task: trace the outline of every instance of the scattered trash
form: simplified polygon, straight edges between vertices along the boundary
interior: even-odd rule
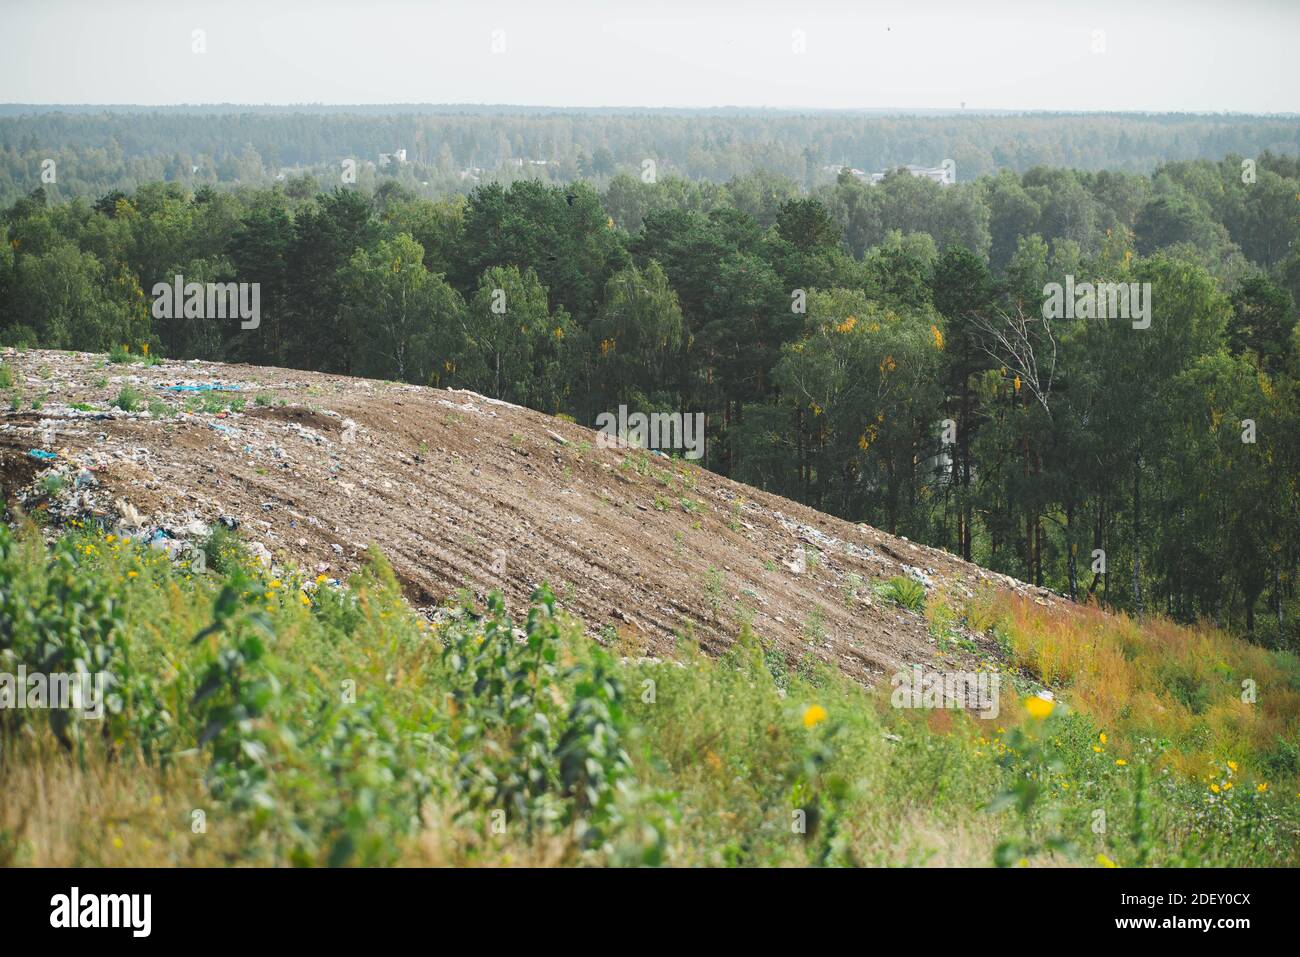
[[[523,602],[544,576],[566,582],[577,615],[639,632],[650,649],[693,620],[710,648],[720,647],[731,622],[699,612],[704,569],[714,562],[736,606],[786,650],[813,647],[820,660],[844,660],[856,675],[886,676],[900,647],[917,656],[931,655],[923,619],[897,620],[891,605],[872,602],[872,584],[900,574],[968,598],[982,582],[1054,603],[1053,594],[864,525],[841,522],[697,470],[678,469],[666,454],[649,475],[636,460],[572,454],[588,432],[468,391],[443,391],[290,371],[174,362],[90,388],[103,375],[93,356],[41,353],[59,381],[69,382],[65,403],[51,400],[40,414],[0,416],[13,456],[26,454],[33,477],[14,495],[53,535],[75,520],[185,560],[214,530],[236,531],[253,561],[278,572],[274,560],[314,569],[310,582],[337,587],[356,568],[371,542],[386,550],[404,586],[434,621],[433,605],[454,595],[471,569],[498,546],[517,556],[503,585],[511,602]],[[101,411],[105,397],[127,381],[172,411],[147,421],[117,408]],[[654,559],[623,545],[638,525],[661,546]],[[823,615],[828,644],[803,638],[812,609]],[[658,488],[657,476],[681,472],[682,492]],[[181,372],[247,376],[239,379],[182,379]],[[689,518],[658,507],[681,497]],[[648,603],[669,587],[677,597]],[[491,582],[469,580],[476,595]]]
[[[187,383],[169,384],[163,383],[158,387],[174,392],[207,392],[211,391],[230,392],[241,391],[241,387],[237,385],[214,383]]]
[[[173,530],[174,537],[205,538],[210,533],[210,529],[208,525],[198,520],[193,521],[177,527]]]
[[[143,527],[143,520],[137,509],[130,503],[124,499],[118,499],[114,504],[115,509],[121,518],[121,524],[127,528],[138,528]]]

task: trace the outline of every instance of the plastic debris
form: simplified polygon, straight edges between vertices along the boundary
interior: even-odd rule
[[[234,392],[241,391],[241,387],[236,385],[217,383],[177,383],[175,384],[163,384],[159,387],[174,392],[207,392],[211,391]]]

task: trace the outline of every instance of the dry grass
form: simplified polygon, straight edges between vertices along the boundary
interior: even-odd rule
[[[223,835],[220,816],[206,815],[206,834],[191,831],[192,812],[206,804],[197,791],[197,775],[108,760],[102,750],[90,749],[81,761],[66,753],[48,732],[25,733],[7,748],[0,772],[0,865],[49,867],[210,866],[223,864],[237,856],[237,851]]]
[[[1214,767],[1228,760],[1252,764],[1254,778],[1294,789],[1300,780],[1294,769],[1277,774],[1278,761],[1272,761],[1270,780],[1264,759],[1275,752],[1280,741],[1300,742],[1300,669],[1294,656],[1270,651],[1206,625],[1187,627],[1156,617],[1138,622],[1126,615],[1106,613],[1091,607],[1051,611],[1030,601],[1007,599],[1001,604],[1001,627],[1009,642],[1013,662],[1049,685],[1065,689],[1072,704],[1089,714],[1099,726],[1130,738],[1149,736],[1172,742],[1165,759],[1171,767],[1196,778],[1206,778]]]

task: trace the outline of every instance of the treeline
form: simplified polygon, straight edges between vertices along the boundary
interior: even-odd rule
[[[968,182],[1004,168],[1020,174],[1040,165],[1150,173],[1161,161],[1300,152],[1300,125],[1295,118],[1180,114],[961,114],[905,116],[840,113],[717,112],[692,114],[677,111],[540,113],[407,112],[232,111],[85,112],[44,107],[22,115],[0,115],[0,202],[7,203],[43,184],[52,199],[93,198],[115,189],[130,191],[155,180],[177,181],[192,191],[202,186],[268,185],[277,177],[312,173],[326,189],[338,185],[342,160],[355,159],[373,187],[375,178],[391,177],[428,198],[465,193],[487,179],[538,177],[560,185],[583,177],[601,187],[617,172],[640,172],[645,159],[655,160],[660,174],[719,182],[760,170],[788,177],[809,189],[833,177],[824,167],[843,164],[872,172],[909,164],[936,166],[951,158],[960,181]],[[404,147],[409,163],[382,171],[363,166]],[[56,179],[41,181],[42,163],[53,160]]]
[[[706,412],[708,467],[834,513],[947,548],[995,569],[1123,608],[1218,619],[1272,642],[1296,642],[1295,572],[1300,541],[1296,305],[1300,292],[1300,163],[1293,157],[1167,163],[1150,176],[1040,168],[945,187],[900,172],[871,187],[846,174],[812,191],[766,173],[718,184],[616,177],[602,194],[586,183],[487,185],[462,198],[428,201],[389,181],[371,194],[348,188],[314,193],[306,180],[282,188],[223,191],[164,183],[53,205],[39,189],[5,209],[0,260],[0,343],[101,351],[122,343],[175,357],[226,359],[467,388],[591,424],[602,410]],[[259,282],[261,326],[194,318],[154,319],[151,289],[181,274],[186,282]],[[1049,283],[1149,283],[1146,319],[1044,319],[1042,304]]]

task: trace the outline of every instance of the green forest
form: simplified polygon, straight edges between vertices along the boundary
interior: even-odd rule
[[[535,177],[557,185],[581,178],[603,187],[622,171],[639,175],[648,159],[660,175],[719,183],[760,170],[795,180],[807,190],[833,181],[838,165],[876,172],[909,164],[938,166],[947,158],[955,164],[958,182],[969,182],[1004,169],[1023,174],[1038,165],[1150,174],[1161,162],[1300,153],[1300,130],[1293,117],[1222,114],[940,112],[854,111],[556,109],[473,106],[191,106],[168,108],[0,104],[0,202],[11,203],[38,183],[47,160],[56,163],[57,181],[46,186],[51,199],[96,198],[117,188],[127,192],[160,179],[198,187],[266,184],[310,174],[327,186],[339,183],[342,162],[356,162],[358,185],[371,189],[389,178],[427,198],[468,192],[481,183]],[[407,161],[384,166],[379,156],[405,148]]]
[[[723,122],[682,126],[683,175],[626,169],[633,144],[600,155],[565,139],[561,172],[478,185],[430,199],[408,181],[413,165],[348,186],[307,173],[239,185],[217,167],[204,183],[187,155],[147,158],[104,145],[118,118],[0,118],[0,165],[8,204],[0,216],[0,345],[206,358],[318,370],[476,391],[590,425],[603,410],[705,412],[708,468],[832,513],[955,552],[990,568],[1110,607],[1215,621],[1268,645],[1296,647],[1300,524],[1296,309],[1300,286],[1300,160],[1275,152],[1151,163],[1165,143],[1136,137],[1108,171],[1075,152],[1056,165],[1025,165],[1053,151],[1029,137],[1021,157],[963,154],[961,117],[937,121],[951,128],[924,158],[955,156],[959,182],[948,186],[898,170],[872,185],[851,172],[811,176],[844,151],[855,164],[899,155],[900,145],[836,149],[836,117],[800,120],[764,148],[788,154],[768,169],[726,175],[690,137],[716,137],[720,153],[742,156]],[[183,281],[259,283],[262,321],[249,331],[235,321],[154,318],[152,289]],[[1149,288],[1149,326],[1117,318],[1044,318],[1049,285],[1105,282]],[[58,126],[66,149],[56,183],[42,185],[38,141],[17,143],[17,124]],[[487,117],[473,149],[451,145],[446,170],[498,149]],[[521,124],[504,155],[531,155],[548,122],[546,116]],[[828,128],[817,154],[791,148],[801,122]],[[161,115],[136,131],[145,139],[195,120]],[[77,164],[95,157],[84,184],[127,183],[100,193],[75,188]],[[885,120],[879,137],[906,137],[919,121]],[[633,119],[600,116],[586,123],[635,131]],[[1295,125],[1254,127],[1294,143]],[[261,155],[250,146],[249,179],[264,175]],[[222,124],[264,119],[203,119],[222,140]],[[320,161],[320,151],[279,161]]]

